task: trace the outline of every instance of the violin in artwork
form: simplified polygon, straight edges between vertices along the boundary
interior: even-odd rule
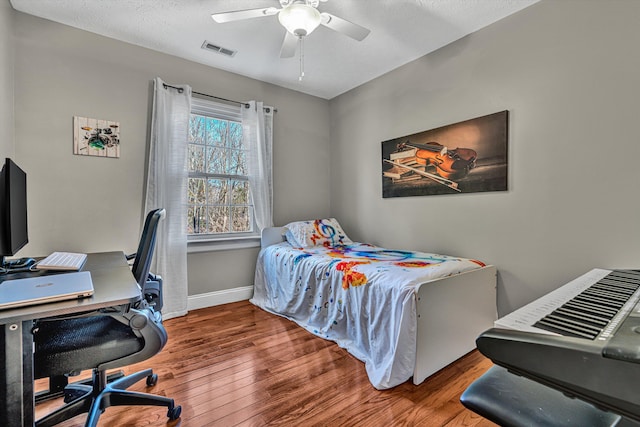
[[[408,149],[416,149],[415,157],[417,163],[427,166],[431,165],[435,167],[436,173],[440,176],[450,180],[463,178],[476,166],[477,154],[475,150],[467,148],[461,148],[449,149],[445,146],[436,142],[420,143],[411,143],[408,141],[397,145],[398,151],[402,151]]]

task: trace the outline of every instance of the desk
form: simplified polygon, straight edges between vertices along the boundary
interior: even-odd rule
[[[94,287],[94,295],[87,298],[43,304],[20,308],[0,311],[0,324],[2,328],[0,335],[0,368],[4,367],[5,376],[0,388],[0,405],[6,405],[0,408],[0,426],[19,427],[34,426],[33,355],[33,337],[31,331],[33,320],[117,306],[127,305],[138,301],[141,297],[140,289],[132,274],[123,252],[90,253],[81,271],[90,271]],[[36,272],[9,274],[1,277],[0,281],[20,277],[29,277],[47,273]]]

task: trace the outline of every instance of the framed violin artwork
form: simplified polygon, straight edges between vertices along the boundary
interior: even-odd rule
[[[382,198],[496,191],[507,191],[507,182],[508,110],[405,136],[382,142]]]

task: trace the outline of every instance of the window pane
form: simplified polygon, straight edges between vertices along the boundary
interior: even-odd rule
[[[232,217],[232,231],[239,232],[246,232],[251,231],[250,209],[247,207],[231,207]]]
[[[206,217],[205,212],[203,207],[191,205],[188,207],[187,226],[188,232],[192,234],[206,233]]]
[[[229,147],[238,149],[242,148],[242,124],[235,122],[228,122],[229,127],[228,130],[228,143]]]
[[[247,175],[246,169],[245,150],[229,150],[229,169],[228,173],[238,175]]]
[[[202,204],[206,203],[205,182],[205,180],[200,178],[188,178],[188,195],[187,200],[189,204]]]
[[[249,183],[246,181],[242,181],[232,180],[231,183],[231,204],[238,205],[244,204],[245,205],[249,203]]]
[[[189,205],[188,207],[187,222],[187,234],[194,234],[195,232],[195,226],[194,211],[195,207],[193,205]]]
[[[208,215],[207,216],[208,224],[207,233],[224,233],[229,232],[229,207],[209,207],[207,210]]]
[[[211,145],[224,146],[226,139],[226,133],[227,123],[226,121],[212,118],[208,118],[207,129],[208,143]]]
[[[225,179],[208,179],[207,182],[207,192],[206,190],[207,204],[210,205],[228,205],[229,185],[229,180]]]
[[[189,134],[189,138],[188,142],[196,144],[204,144],[206,140],[205,128],[205,124],[206,118],[202,116],[196,115],[191,115],[190,118]]]
[[[188,148],[188,158],[189,172],[204,172],[204,155],[205,151],[203,146],[189,145]]]
[[[226,167],[228,155],[228,150],[218,147],[207,147],[206,150],[207,163],[206,172],[208,173],[223,174],[227,173]]]

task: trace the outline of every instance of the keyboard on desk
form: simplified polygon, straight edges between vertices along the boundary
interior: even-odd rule
[[[51,270],[74,271],[79,270],[85,263],[87,255],[82,253],[58,252],[55,252],[44,259],[38,262],[35,268],[41,270]]]

